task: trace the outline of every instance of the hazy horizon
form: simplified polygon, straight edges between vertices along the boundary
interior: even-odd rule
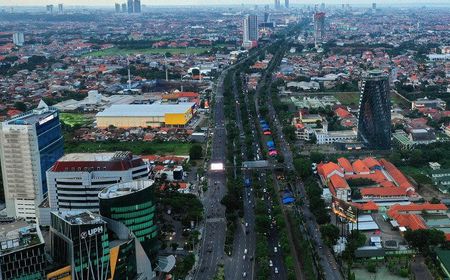
[[[314,1],[313,0],[290,0],[290,5],[318,4],[323,3],[333,5],[348,4],[360,6],[376,3],[379,5],[393,6],[398,5],[425,5],[450,4],[449,0],[433,0],[430,2],[425,0],[421,1],[407,0],[397,0],[393,3],[392,0],[323,0]],[[124,3],[128,1],[124,0],[98,0],[94,1],[90,0],[20,0],[12,5],[11,0],[0,0],[0,6],[6,6],[10,7],[17,6],[41,6],[51,4],[56,5],[60,3],[70,6],[114,6],[115,3]],[[265,5],[267,4],[273,6],[274,1],[260,0],[251,0],[247,1],[237,0],[211,0],[207,1],[201,0],[152,0],[141,0],[141,4],[150,6],[187,5],[238,5],[242,4],[251,5]],[[284,0],[281,0],[283,5]]]

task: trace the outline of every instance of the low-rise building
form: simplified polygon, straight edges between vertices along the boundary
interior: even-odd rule
[[[171,103],[165,104],[160,103],[146,104],[135,104],[113,105],[96,115],[97,127],[102,128],[108,128],[110,125],[118,128],[128,128],[137,127],[150,128],[169,127],[185,127],[195,114],[195,102],[181,102],[175,104]]]
[[[420,98],[412,102],[412,109],[431,108],[438,108],[442,110],[445,110],[446,108],[446,102],[439,98],[433,99],[424,98]]]

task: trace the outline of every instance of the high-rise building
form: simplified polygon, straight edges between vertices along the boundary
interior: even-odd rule
[[[319,12],[314,14],[314,35],[315,43],[316,47],[322,41],[324,37],[325,21],[325,13],[321,12]]]
[[[2,229],[6,229],[0,232],[0,279],[31,279],[45,279],[46,259],[44,246],[44,239],[38,226],[32,224],[28,224],[22,221],[16,221],[9,224],[2,224]]]
[[[275,1],[274,5],[275,9],[280,9],[281,7],[281,5],[280,0],[275,0]]]
[[[52,14],[53,12],[53,5],[47,5],[46,8],[47,13]]]
[[[139,0],[134,0],[134,13],[141,13],[141,1]]]
[[[59,117],[59,114],[56,108],[48,107],[42,100],[36,109],[19,115],[0,124],[0,157],[1,161],[6,204],[7,215],[13,217],[20,217],[30,221],[34,221],[36,217],[36,207],[42,200],[47,190],[47,184],[45,172],[63,155],[63,139]]]
[[[377,4],[375,2],[373,3],[372,4],[372,10],[374,10],[374,12],[377,8]]]
[[[127,3],[128,14],[129,13],[133,13],[134,11],[134,4],[133,0],[128,0]]]
[[[40,212],[39,216],[41,224],[49,225],[49,211],[88,210],[95,213],[99,213],[99,201],[98,194],[106,187],[117,183],[148,179],[149,171],[148,166],[139,156],[134,156],[128,152],[118,152],[114,153],[102,153],[90,154],[78,153],[63,155],[47,172],[49,209],[39,208]]]
[[[142,180],[116,184],[104,189],[99,195],[100,203],[100,214],[104,217],[106,217],[122,223],[133,233],[142,246],[149,259],[155,262],[158,249],[158,228],[156,224],[156,206],[153,197],[153,181],[149,180]]]
[[[115,3],[115,11],[116,13],[120,13],[121,9],[120,4],[119,3]]]
[[[121,6],[121,11],[122,13],[126,13],[127,11],[127,4],[125,3],[124,2]]]
[[[63,14],[63,4],[61,3],[59,4],[58,5],[58,12],[59,14]]]
[[[252,47],[256,45],[258,40],[258,29],[257,16],[253,14],[249,14],[251,15],[246,15],[243,21],[243,46],[246,47]]]
[[[391,148],[391,108],[389,80],[388,75],[378,70],[373,70],[365,74],[362,84],[359,109],[358,122],[358,139],[364,143],[369,149],[381,149],[386,150]]]
[[[265,12],[264,15],[264,23],[268,23],[270,20],[270,13],[269,12]]]
[[[289,0],[285,0],[285,8],[288,9],[289,7]]]
[[[13,43],[17,46],[23,46],[25,41],[24,37],[24,33],[22,32],[17,32],[13,34]]]
[[[87,211],[68,211],[64,212],[51,212],[51,219],[50,237],[51,243],[51,256],[56,265],[62,266],[69,265],[71,272],[71,279],[91,279],[105,280],[111,278],[110,259],[111,258],[107,228],[107,224],[100,216]]]

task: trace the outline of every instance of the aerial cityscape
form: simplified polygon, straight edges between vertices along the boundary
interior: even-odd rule
[[[145,0],[87,1],[47,1],[29,0],[18,3],[0,2],[0,280],[237,280],[301,280],[450,279],[450,3],[445,1],[297,1],[293,0],[253,1],[149,1]]]

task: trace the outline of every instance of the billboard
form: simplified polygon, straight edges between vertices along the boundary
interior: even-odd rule
[[[357,221],[358,210],[355,206],[348,202],[333,197],[332,200],[332,210],[336,215],[345,219],[353,223],[356,223]]]

